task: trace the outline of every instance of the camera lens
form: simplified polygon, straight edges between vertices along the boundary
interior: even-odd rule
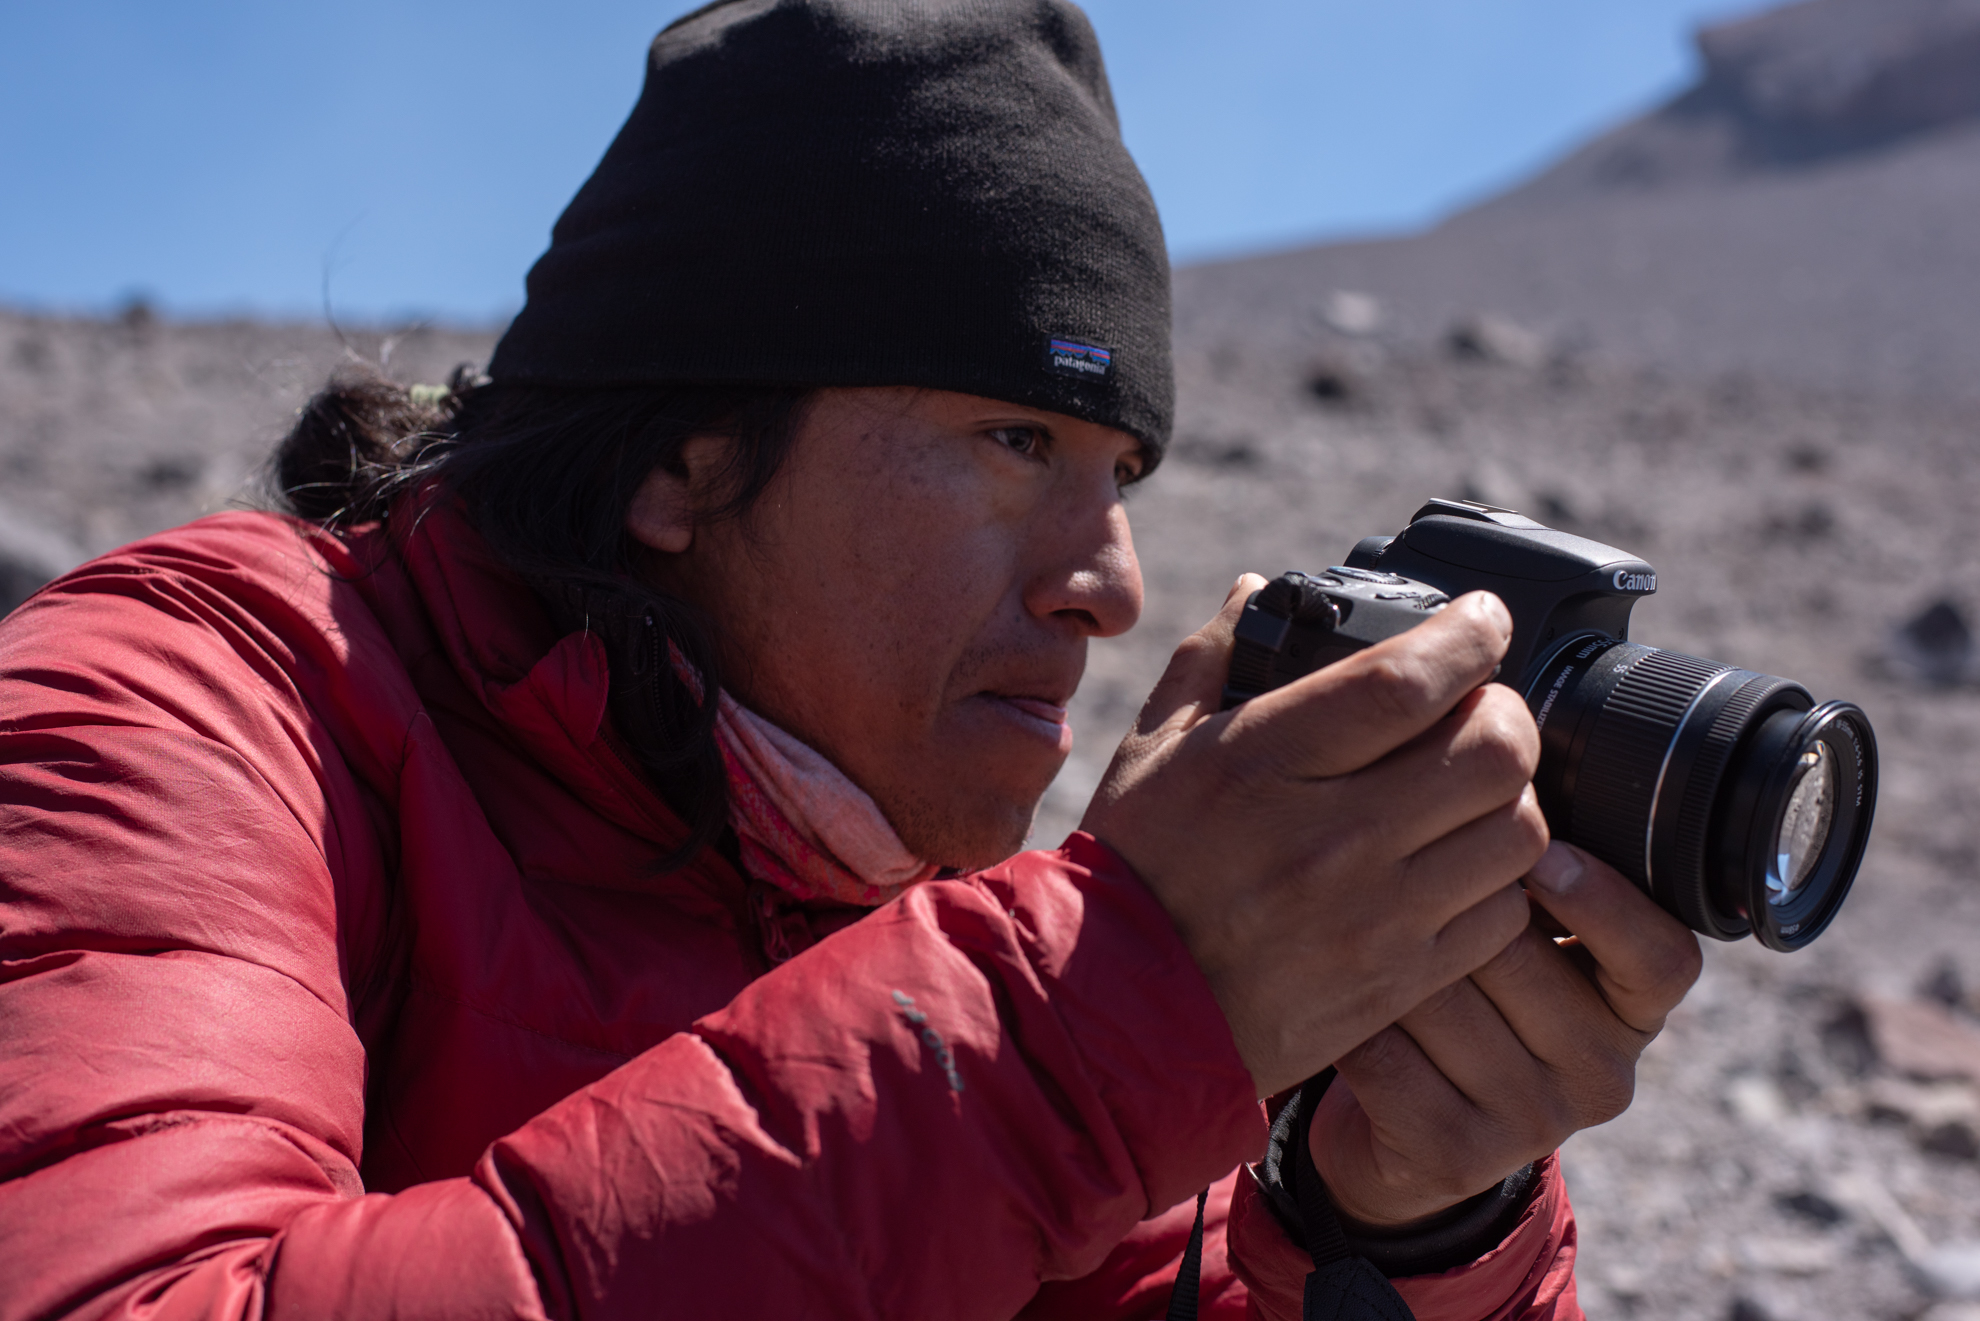
[[[1662,905],[1701,934],[1732,941],[1750,933],[1774,949],[1794,950],[1814,939],[1832,920],[1859,869],[1874,806],[1877,769],[1874,736],[1862,710],[1841,701],[1816,706],[1806,689],[1789,680],[1607,637],[1573,639],[1541,665],[1526,695],[1543,737],[1536,789],[1554,835],[1587,849],[1637,882]]]

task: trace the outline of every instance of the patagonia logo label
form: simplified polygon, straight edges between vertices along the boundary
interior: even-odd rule
[[[1047,340],[1047,366],[1052,370],[1071,375],[1100,378],[1109,374],[1113,350],[1055,337]]]

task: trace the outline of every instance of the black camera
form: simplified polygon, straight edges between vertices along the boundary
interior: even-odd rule
[[[1635,602],[1657,590],[1656,570],[1624,551],[1542,525],[1515,512],[1466,501],[1432,500],[1395,536],[1365,538],[1341,565],[1316,574],[1287,573],[1253,595],[1241,616],[1224,696],[1226,709],[1420,623],[1459,593],[1492,590],[1510,609],[1515,629],[1497,677],[1522,693],[1540,730],[1542,751],[1534,786],[1552,833],[1610,863],[1698,933],[1726,941],[1752,934],[1770,948],[1788,952],[1812,942],[1837,914],[1863,859],[1876,797],[1877,759],[1873,730],[1858,706],[1837,700],[1817,705],[1806,689],[1789,680],[1628,641],[1628,620]]]

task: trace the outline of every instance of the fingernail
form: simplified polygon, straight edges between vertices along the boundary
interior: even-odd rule
[[[1542,890],[1555,895],[1565,894],[1577,884],[1585,872],[1585,861],[1577,850],[1558,841],[1550,843],[1540,859],[1534,864],[1529,873],[1529,879]]]
[[[1501,634],[1509,636],[1513,628],[1513,621],[1508,609],[1495,594],[1483,593],[1480,600],[1479,609],[1490,619]]]

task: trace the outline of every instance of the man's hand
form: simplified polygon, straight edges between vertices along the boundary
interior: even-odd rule
[[[1521,699],[1504,686],[1484,685],[1509,645],[1510,617],[1496,598],[1481,592],[1462,597],[1417,627],[1223,714],[1218,711],[1236,619],[1262,578],[1248,574],[1234,588],[1218,617],[1182,645],[1106,775],[1082,824],[1132,865],[1165,906],[1211,985],[1261,1096],[1293,1086],[1498,954],[1528,924],[1528,906],[1515,883],[1546,847],[1547,831],[1528,783],[1538,760],[1538,735]]]
[[[1701,960],[1696,936],[1617,872],[1579,850],[1556,842],[1534,868],[1526,884],[1532,900],[1574,938],[1558,944],[1535,924],[1465,980],[1443,989],[1339,1060],[1340,1076],[1321,1101],[1310,1130],[1311,1155],[1337,1206],[1350,1219],[1371,1226],[1401,1226],[1486,1190],[1521,1166],[1552,1151],[1571,1133],[1615,1118],[1631,1101],[1637,1059],[1699,974]]]

